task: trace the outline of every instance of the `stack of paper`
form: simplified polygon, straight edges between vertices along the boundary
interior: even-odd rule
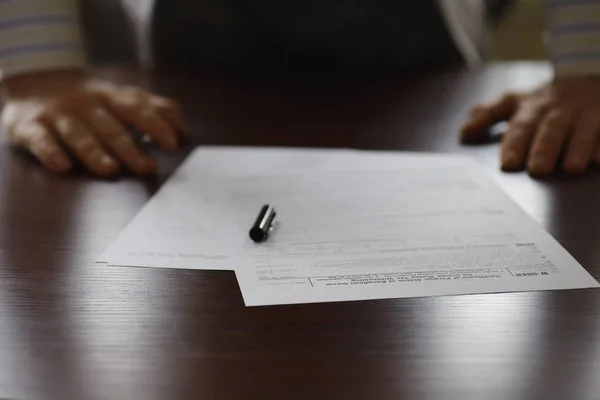
[[[367,152],[350,150],[322,150],[259,148],[216,148],[198,148],[140,212],[102,257],[100,261],[110,265],[176,268],[235,270],[246,305],[261,305],[498,292],[598,287],[598,283],[549,235],[543,230],[483,174],[474,162],[462,157],[436,154]],[[256,244],[249,239],[248,232],[262,204],[272,204],[277,211],[277,226],[267,242]]]

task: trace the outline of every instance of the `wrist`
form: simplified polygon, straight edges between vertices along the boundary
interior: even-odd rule
[[[42,93],[57,93],[68,90],[74,86],[81,84],[86,79],[86,74],[84,70],[80,69],[60,69],[62,70],[47,71],[23,74],[12,76],[3,80],[0,84],[0,93],[3,98],[13,98],[26,97],[34,94],[38,95]]]

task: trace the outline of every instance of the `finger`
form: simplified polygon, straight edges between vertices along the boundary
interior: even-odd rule
[[[19,125],[12,131],[11,138],[14,143],[27,149],[35,158],[41,162],[44,167],[51,171],[58,173],[66,173],[72,168],[72,164],[68,156],[52,135],[46,126],[38,122],[30,122]]]
[[[463,126],[461,130],[461,140],[468,141],[477,139],[484,135],[488,129],[496,123],[508,119],[515,112],[518,102],[518,95],[511,93],[507,93],[495,100],[487,103],[481,103],[473,108],[467,121]]]
[[[600,166],[600,146],[598,146],[595,150],[593,158],[593,162],[596,166]]]
[[[169,150],[175,149],[178,145],[178,141],[177,136],[173,128],[160,116],[155,108],[144,101],[141,97],[124,96],[122,97],[111,98],[109,105],[118,116],[141,132],[148,134],[162,149]]]
[[[600,139],[594,151],[592,162],[597,166],[600,166]]]
[[[101,107],[86,110],[82,115],[96,133],[99,138],[109,147],[118,158],[124,162],[131,171],[137,174],[151,174],[156,172],[157,165],[155,160],[151,157],[143,153],[135,144],[127,130],[105,109]]]
[[[546,110],[546,108],[540,104],[530,103],[521,106],[510,121],[508,130],[504,136],[502,141],[501,158],[501,165],[504,170],[517,170],[523,167],[528,151],[532,139],[539,121]]]
[[[100,176],[111,176],[116,174],[119,169],[119,164],[108,154],[86,126],[78,120],[75,116],[67,114],[60,114],[54,118],[54,128],[63,142],[80,161],[93,173]]]
[[[586,171],[593,159],[595,150],[598,143],[598,136],[600,133],[600,117],[594,112],[587,111],[583,113],[574,127],[572,135],[565,156],[563,166],[564,170],[569,173],[582,173]]]
[[[560,109],[552,109],[543,118],[538,128],[532,145],[528,164],[528,168],[531,174],[536,175],[545,175],[551,173],[555,169],[558,159],[572,128],[572,118],[571,113]]]
[[[150,103],[165,120],[168,123],[174,128],[176,132],[187,137],[190,135],[190,129],[184,121],[180,106],[175,102],[166,98],[158,96],[151,96]]]

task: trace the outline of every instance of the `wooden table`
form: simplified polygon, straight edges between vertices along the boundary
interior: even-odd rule
[[[48,175],[33,163],[2,145],[0,157],[0,399],[170,399],[348,399],[483,400],[502,399],[587,400],[600,399],[600,290],[583,290],[484,295],[245,308],[233,272],[220,272],[95,266],[94,261],[184,157],[186,150],[163,157],[159,178],[143,181],[128,176],[116,181],[97,181],[83,175],[67,178]],[[182,102],[195,134],[195,144],[338,146],[371,149],[454,152],[470,155],[530,214],[551,232],[596,278],[600,278],[600,173],[574,179],[533,180],[525,173],[505,174],[498,171],[498,145],[463,147],[457,141],[457,130],[474,100],[494,95],[509,87],[531,87],[549,75],[544,64],[494,65],[478,72],[448,71],[344,89],[282,91],[276,88],[250,89],[182,74],[138,77],[143,83]],[[128,75],[106,70],[105,75],[128,81]]]

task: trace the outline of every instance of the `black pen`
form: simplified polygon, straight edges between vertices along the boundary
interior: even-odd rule
[[[276,216],[276,212],[274,208],[270,205],[264,205],[261,209],[252,227],[249,232],[249,236],[254,242],[259,243],[263,242],[267,240],[273,228],[274,221]]]

